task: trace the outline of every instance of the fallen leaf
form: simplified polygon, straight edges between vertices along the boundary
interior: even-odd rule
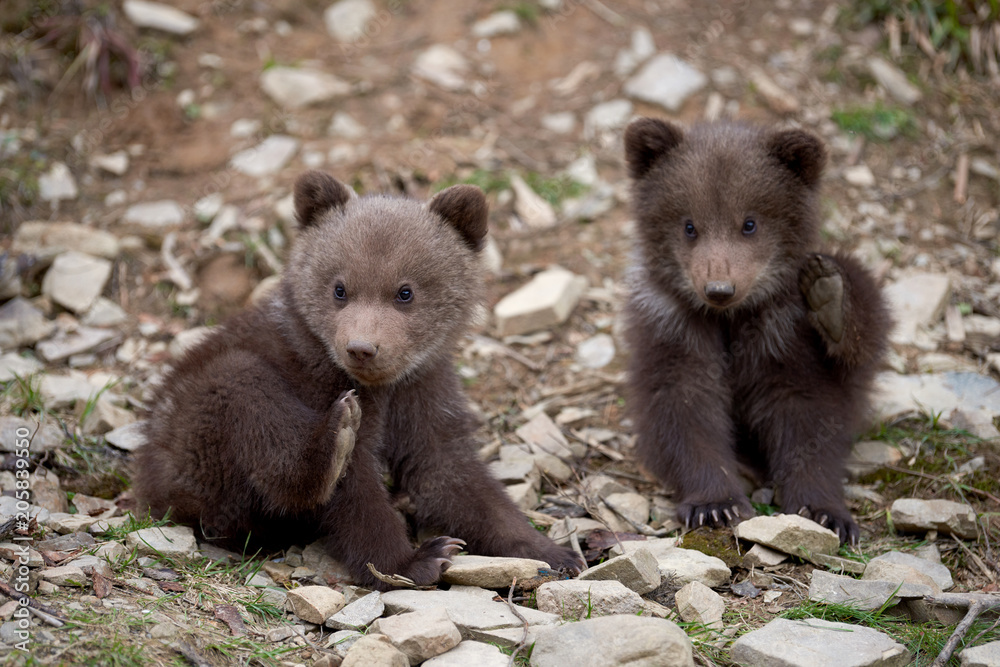
[[[181,585],[175,582],[166,581],[162,581],[158,583],[159,588],[165,592],[176,592],[183,593],[186,589]]]
[[[234,636],[243,636],[247,631],[244,622],[235,606],[231,605],[216,605],[214,609],[214,614],[216,618],[225,622],[229,627]]]
[[[95,596],[99,599],[103,599],[109,595],[112,589],[112,585],[110,581],[98,572],[95,569],[92,576],[93,587]]]

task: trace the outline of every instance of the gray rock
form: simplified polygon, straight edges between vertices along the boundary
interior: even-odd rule
[[[358,638],[345,654],[341,667],[408,667],[410,662],[406,655],[392,644],[388,637],[377,634],[373,634]]]
[[[340,42],[355,42],[366,36],[365,30],[373,19],[377,17],[377,10],[371,0],[339,0],[327,8],[324,13],[324,22],[329,33],[332,37]]]
[[[896,465],[903,457],[898,447],[883,441],[861,441],[854,444],[851,453],[846,462],[846,466],[851,475],[857,477],[877,470],[887,465]]]
[[[549,570],[548,564],[542,561],[524,558],[492,557],[473,555],[459,555],[452,558],[452,565],[442,574],[442,581],[451,584],[475,586],[483,588],[508,588],[514,578],[522,581],[538,576],[540,570]]]
[[[630,48],[619,50],[614,63],[614,72],[620,78],[625,78],[639,65],[654,54],[656,50],[652,35],[646,27],[635,28],[632,34]]]
[[[31,357],[22,356],[14,352],[0,356],[0,383],[4,383],[8,382],[16,377],[26,378],[42,370],[44,365]],[[4,446],[0,443],[0,447]]]
[[[256,146],[240,152],[233,156],[230,162],[233,168],[245,174],[256,177],[260,177],[278,172],[288,163],[298,150],[300,143],[298,139],[284,135],[272,135]]]
[[[55,324],[47,320],[42,312],[25,299],[19,297],[15,297],[0,307],[0,349],[11,349],[34,344],[38,341],[49,336],[56,328]]]
[[[154,556],[158,555],[187,557],[193,553],[198,546],[192,529],[186,526],[167,526],[142,529],[126,535],[126,546],[137,549],[140,555]]]
[[[381,592],[375,591],[352,602],[326,619],[324,624],[328,627],[339,630],[353,630],[363,628],[370,624],[384,613],[385,606],[381,599]]]
[[[93,535],[103,536],[116,529],[121,528],[131,520],[131,516],[123,516],[121,517],[114,517],[107,519],[100,519],[96,521],[88,528],[88,532]],[[118,542],[108,542],[101,546],[109,546],[113,545],[119,547],[124,553],[124,548]],[[115,558],[109,558],[109,560],[115,560]]]
[[[832,572],[837,573],[864,574],[865,569],[865,563],[850,559],[828,554],[813,553],[810,557],[812,562],[823,567]]]
[[[975,511],[970,506],[947,500],[926,500],[911,498],[905,498],[894,501],[890,509],[893,523],[897,530],[913,532],[925,532],[933,529],[946,534],[953,534],[965,539],[974,539],[978,533]]]
[[[543,115],[540,119],[541,126],[556,134],[567,134],[573,131],[576,124],[576,116],[571,112],[567,111],[548,114]]]
[[[454,648],[438,656],[432,658],[423,663],[423,667],[508,667],[508,656],[500,651],[495,645],[479,642],[466,640],[461,642]]]
[[[329,135],[342,137],[348,139],[359,139],[363,137],[367,134],[367,129],[346,112],[339,111],[334,114],[328,130]],[[294,216],[294,206],[291,210],[292,216]]]
[[[106,394],[102,394],[97,400],[89,414],[82,420],[81,427],[85,435],[102,435],[136,422],[136,414],[117,405]]]
[[[97,519],[93,517],[77,514],[71,514],[64,512],[51,512],[47,520],[44,522],[46,526],[61,534],[68,534],[87,530]]]
[[[439,590],[426,591],[406,590],[395,590],[383,593],[382,598],[389,613],[399,613],[413,611],[422,611],[441,606],[446,607],[450,619],[458,626],[463,638],[491,641],[490,631],[506,628],[513,629],[522,629],[524,623],[511,612],[505,603],[493,601],[471,593]],[[560,620],[559,616],[527,608],[519,608],[519,612],[527,621],[529,625],[551,625]]]
[[[959,415],[964,427],[982,437],[996,437],[997,432],[992,423],[993,418],[1000,413],[1000,383],[990,377],[977,373],[952,372],[914,375],[902,375],[888,371],[876,375],[874,404],[881,419],[890,420],[895,416],[912,411],[924,411],[943,414],[953,421]]]
[[[782,514],[771,516],[760,516],[752,518],[737,525],[734,532],[738,538],[764,545],[776,550],[793,555],[806,558],[812,553],[834,554],[839,549],[840,541],[835,533],[815,522],[795,514]]]
[[[629,615],[618,615],[591,619],[565,625],[543,634],[536,640],[530,660],[531,667],[564,667],[571,664],[577,667],[610,667],[616,665],[628,665],[632,667],[693,667],[692,644],[686,633],[669,620]]]
[[[269,68],[261,74],[260,83],[263,92],[275,102],[286,109],[295,110],[347,95],[351,92],[351,85],[335,76],[317,69],[278,66]]]
[[[564,269],[557,267],[542,272],[533,277],[527,284],[502,298],[494,308],[497,331],[502,336],[523,334],[559,325],[567,320],[587,287],[587,279]]]
[[[540,196],[517,174],[512,174],[510,179],[511,187],[515,196],[514,210],[519,219],[527,226],[534,229],[544,229],[554,226],[557,221],[556,215],[550,203]]]
[[[731,577],[731,571],[721,559],[690,549],[676,548],[662,552],[657,558],[658,569],[663,577],[673,577],[676,582],[683,584],[696,581],[710,587],[717,587],[725,585]]]
[[[772,621],[763,628],[743,635],[734,644],[731,650],[731,660],[747,667],[901,667],[909,663],[912,656],[905,647],[884,634],[873,629],[851,624],[824,621],[819,619],[791,620],[778,618]]]
[[[76,199],[78,195],[78,190],[75,179],[65,164],[60,162],[54,162],[47,172],[38,177],[39,197],[42,201],[56,202],[60,200],[69,200]]]
[[[457,91],[466,87],[465,77],[470,66],[464,57],[452,48],[443,44],[435,44],[419,54],[414,63],[412,71],[414,76],[426,80],[447,90]]]
[[[134,225],[146,231],[157,232],[181,225],[184,221],[185,214],[183,208],[173,200],[162,200],[158,201],[139,203],[128,207],[124,214],[124,221],[128,224]]]
[[[1000,641],[993,641],[988,643],[973,647],[966,648],[959,653],[960,663],[961,667],[1000,667]]]
[[[364,636],[362,633],[351,630],[341,630],[333,633],[327,642],[326,646],[332,650],[339,656],[343,658],[347,652],[358,640]],[[405,661],[408,666],[408,661],[403,653],[399,652]],[[386,643],[391,644],[386,637]]]
[[[288,591],[288,601],[292,610],[299,618],[310,623],[321,624],[345,607],[346,601],[343,594],[326,586],[304,586]]]
[[[909,82],[905,74],[896,67],[877,56],[870,56],[867,63],[869,70],[878,83],[898,102],[907,106],[912,106],[923,98],[920,90]]]
[[[177,35],[186,35],[196,30],[199,25],[199,20],[169,5],[143,0],[125,0],[123,7],[124,12],[129,21],[141,28],[150,28]]]
[[[560,429],[547,414],[541,412],[526,423],[516,429],[515,434],[526,443],[533,454],[543,453],[558,457],[562,459],[574,457],[575,453]]]
[[[537,608],[541,611],[559,615],[566,620],[582,620],[587,618],[620,614],[637,614],[643,609],[643,601],[639,594],[623,585],[621,582],[612,580],[598,581],[566,580],[543,583],[536,591]]]
[[[506,34],[513,34],[520,30],[521,25],[517,15],[513,11],[507,10],[502,10],[494,13],[489,16],[474,23],[472,27],[472,35],[478,39],[487,39]]]
[[[134,451],[147,442],[144,433],[146,425],[146,421],[138,421],[117,428],[109,432],[105,433],[105,440],[110,444],[120,449],[128,451]]]
[[[107,578],[112,578],[116,575],[106,559],[95,555],[88,554],[76,558],[66,564],[67,566],[79,568],[86,576],[91,577],[96,572]],[[84,586],[87,580],[83,580]]]
[[[891,339],[895,344],[904,345],[913,344],[916,338],[917,328],[931,325],[941,318],[951,294],[951,283],[949,275],[923,272],[911,272],[885,287],[884,294],[891,308],[896,325],[891,335]]]
[[[607,334],[600,333],[584,341],[578,345],[576,352],[576,361],[586,368],[597,369],[603,368],[614,359],[616,351],[613,338]]]
[[[631,78],[624,84],[624,92],[630,97],[646,102],[659,105],[671,112],[678,112],[686,99],[706,85],[708,77],[673,54],[661,53],[651,59]]]
[[[586,115],[584,119],[583,134],[585,139],[591,140],[607,132],[613,132],[625,127],[632,115],[633,105],[628,99],[615,99],[595,105]]]
[[[70,250],[114,260],[120,252],[120,244],[116,236],[108,232],[80,224],[68,222],[54,222],[26,221],[20,225],[15,233],[12,247],[15,252],[30,255],[47,260]]]
[[[753,547],[744,554],[743,563],[745,568],[756,567],[770,567],[778,565],[787,560],[789,556],[784,553],[771,549],[760,544],[754,544]]]
[[[660,559],[677,547],[678,538],[650,538],[643,540],[629,540],[620,542],[612,546],[609,551],[611,556],[618,556],[623,554],[632,553],[638,550],[643,549],[648,550],[655,558]],[[617,491],[613,494],[607,495],[617,495]]]
[[[863,609],[871,610],[880,608],[892,599],[890,606],[898,603],[899,599],[921,598],[926,595],[932,595],[936,592],[931,586],[887,581],[872,581],[860,580],[847,576],[835,574],[821,570],[813,570],[808,599],[815,601],[831,603],[846,604]]]
[[[99,388],[91,384],[83,374],[77,371],[71,371],[69,375],[53,375],[47,374],[42,377],[39,389],[44,405],[49,409],[59,409],[71,407],[78,401],[87,402],[99,392]]]
[[[110,327],[117,326],[126,322],[128,318],[126,313],[122,308],[112,301],[103,297],[98,297],[90,308],[81,319],[81,323],[87,326],[94,327]]]
[[[71,333],[61,333],[50,339],[36,344],[35,349],[38,354],[44,361],[52,363],[64,360],[74,355],[86,353],[115,338],[116,334],[112,330],[81,326]]]
[[[881,555],[869,561],[868,568],[872,567],[872,563],[886,563],[908,567],[920,572],[928,577],[943,591],[951,589],[954,585],[952,577],[948,568],[940,563],[918,557],[912,554],[896,551],[892,551]],[[873,578],[868,576],[866,571],[865,579]]]
[[[658,587],[662,581],[657,559],[648,550],[640,548],[636,551],[612,558],[600,564],[584,570],[579,576],[579,580],[617,580],[630,589],[642,595],[651,591]]]
[[[696,580],[685,585],[675,593],[675,601],[679,615],[684,621],[699,623],[708,628],[721,631],[723,627],[722,616],[725,610],[725,603],[720,595]]]
[[[397,648],[407,656],[411,665],[416,665],[428,659],[441,654],[457,646],[463,640],[459,629],[449,617],[448,611],[442,607],[400,614],[378,619],[372,624],[371,631],[387,636]]]
[[[120,150],[110,154],[92,156],[88,162],[93,168],[105,171],[116,176],[122,176],[127,172],[129,165],[130,158],[128,153],[124,150]]]
[[[67,565],[65,566],[47,568],[41,571],[41,578],[49,582],[59,586],[85,586],[87,583],[87,577],[79,567]]]
[[[0,556],[8,561],[19,561],[23,553],[23,543],[4,542],[0,544]],[[32,569],[42,567],[45,563],[43,558],[40,553],[29,547],[28,552],[27,566]],[[14,516],[15,512],[11,512],[8,516]]]
[[[850,166],[843,169],[842,174],[845,181],[849,184],[857,187],[870,188],[876,186],[876,181],[874,175],[869,167],[865,164]]]
[[[10,253],[2,253],[0,256],[0,302],[6,301],[21,294],[23,283],[19,271],[18,260],[13,257]]]

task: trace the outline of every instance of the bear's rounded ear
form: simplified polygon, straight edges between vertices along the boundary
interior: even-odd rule
[[[768,142],[768,152],[799,178],[808,186],[815,187],[819,183],[826,161],[826,150],[821,140],[809,132],[799,129],[792,129],[774,132]]]
[[[294,189],[294,204],[296,216],[300,225],[306,227],[316,223],[322,214],[327,210],[341,208],[351,199],[355,198],[356,194],[351,188],[323,172],[312,170],[304,174],[297,179]]]
[[[683,130],[676,126],[663,120],[651,118],[639,118],[631,123],[626,129],[624,136],[625,157],[630,177],[634,179],[642,178],[657,162],[680,144],[683,139]]]
[[[488,205],[483,191],[478,187],[471,185],[455,185],[443,190],[433,197],[428,205],[428,209],[439,216],[459,232],[469,247],[476,251],[482,249],[488,229]]]

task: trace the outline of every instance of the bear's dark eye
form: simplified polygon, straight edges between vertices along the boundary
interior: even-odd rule
[[[404,303],[409,302],[413,299],[413,294],[412,289],[408,286],[402,286],[398,292],[396,297],[398,301]]]
[[[744,222],[742,227],[742,231],[744,235],[750,235],[754,233],[757,229],[757,225],[756,221],[752,218],[747,218]]]
[[[685,234],[688,238],[692,238],[692,239],[697,237],[697,231],[692,221],[686,221],[684,228]]]
[[[346,289],[342,283],[338,283],[334,289],[335,298],[339,300],[345,300],[347,295],[346,293]]]

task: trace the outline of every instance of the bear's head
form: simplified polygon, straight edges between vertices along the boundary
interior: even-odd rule
[[[294,196],[296,214],[302,228],[293,248],[286,271],[292,301],[313,333],[323,342],[334,362],[364,385],[391,384],[414,373],[431,359],[450,353],[458,337],[463,333],[482,292],[482,271],[478,256],[486,237],[488,206],[480,188],[461,184],[443,190],[426,203],[384,196],[357,197],[351,188],[324,173],[311,171],[297,179]]]
[[[663,120],[641,118],[628,125],[624,138],[626,161],[633,182],[632,201],[639,239],[638,247],[647,279],[655,286],[699,308],[719,312],[760,305],[779,292],[795,286],[804,251],[813,248],[818,234],[817,196],[827,154],[820,140],[802,129],[769,130],[747,125],[722,123],[696,126],[687,132]]]

